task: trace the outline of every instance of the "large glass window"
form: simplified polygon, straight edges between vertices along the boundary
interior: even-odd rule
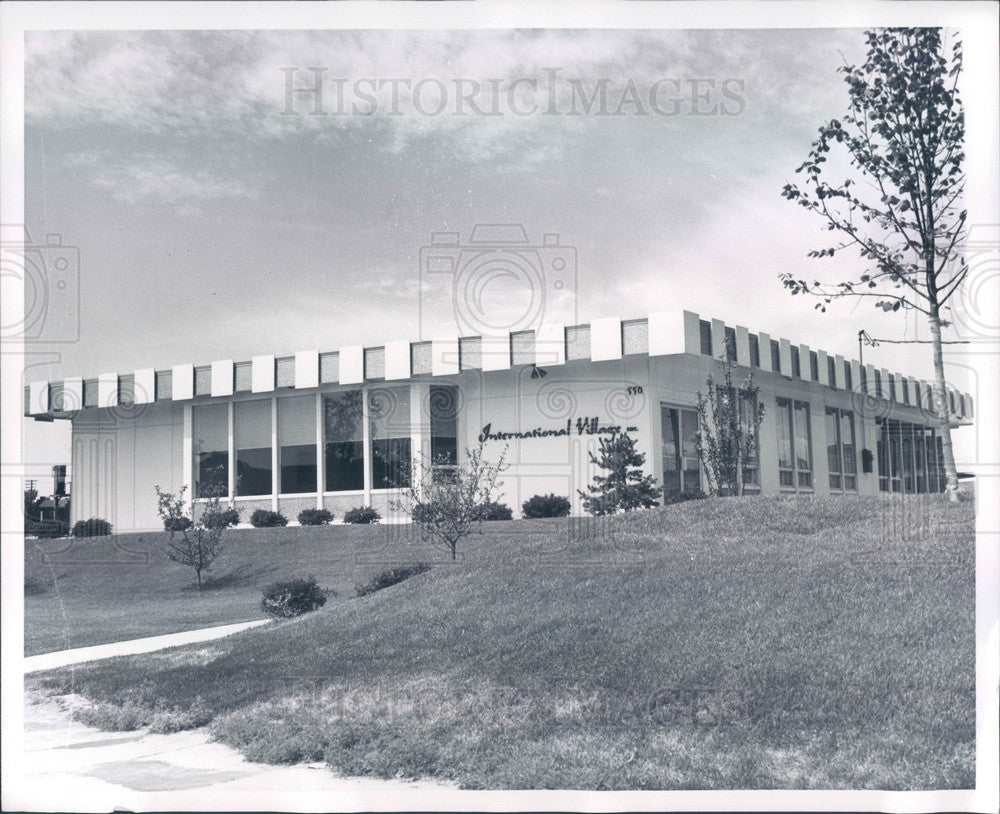
[[[410,397],[409,386],[376,389],[369,392],[369,406],[372,464],[372,489],[410,487],[413,463],[411,455]]]
[[[781,486],[788,489],[800,489],[811,490],[812,484],[811,429],[808,403],[777,398],[778,439],[779,451],[779,481]]]
[[[759,451],[755,448],[755,444],[751,444],[743,471],[743,482],[745,491],[754,492],[758,490],[760,485],[759,472]],[[745,431],[748,435],[754,434],[759,444],[759,426],[756,419],[756,405],[753,398],[743,393],[740,399],[741,420]]]
[[[939,491],[938,477],[937,458],[936,452],[937,444],[936,431],[932,428],[925,428],[925,457],[927,473],[927,492],[932,493]]]
[[[695,436],[698,430],[698,420],[696,411],[674,408],[661,404],[661,428],[664,496],[700,489],[700,472],[695,440]]]
[[[937,479],[937,492],[944,492],[947,486],[943,451],[943,438],[937,434],[935,430],[935,443],[936,457],[935,468]]]
[[[778,427],[779,465],[779,479],[781,487],[794,487],[795,481],[793,451],[793,443],[791,403],[788,399],[778,398],[776,418]]]
[[[826,412],[826,419],[825,423],[829,477],[829,487],[833,490],[841,490],[843,486],[840,431],[839,416],[839,409],[827,407]]]
[[[900,425],[898,421],[889,421],[887,424],[889,431],[889,458],[891,491],[896,492],[902,492],[902,482],[901,478],[902,466],[901,461],[902,459]]]
[[[272,404],[270,399],[235,403],[236,483],[236,494],[242,496],[268,495],[272,494]]]
[[[826,410],[826,430],[829,482],[830,489],[837,491],[853,491],[857,489],[857,466],[855,440],[854,417],[851,412],[829,406]]]
[[[807,403],[795,401],[794,406],[794,417],[796,464],[798,487],[812,488],[812,478],[811,433],[809,407]]]
[[[889,465],[888,438],[885,418],[876,420],[878,433],[877,440],[877,453],[879,480],[879,490],[885,492],[889,491]]]
[[[901,440],[903,483],[905,493],[915,493],[914,451],[912,426],[908,424],[901,424]]]
[[[944,488],[939,446],[940,440],[933,429],[894,420],[880,420],[878,424],[879,466],[879,484],[882,491],[917,493],[940,491]]]
[[[316,421],[316,398],[310,395],[281,398],[277,400],[280,473],[280,490],[282,494],[313,493],[317,490]]]
[[[431,459],[434,478],[446,477],[453,472],[458,462],[458,388],[451,386],[431,386],[429,397],[431,448]]]
[[[914,450],[916,474],[916,488],[918,493],[927,493],[926,436],[926,430],[916,426],[914,438]]]
[[[841,410],[840,417],[840,423],[844,480],[844,489],[851,491],[857,489],[857,453],[854,414],[846,410]]]
[[[195,496],[202,498],[227,496],[229,491],[229,403],[216,403],[193,406],[193,436],[195,463]]]
[[[325,458],[325,490],[329,492],[364,490],[364,456],[362,402],[362,394],[359,389],[335,394],[323,395]]]

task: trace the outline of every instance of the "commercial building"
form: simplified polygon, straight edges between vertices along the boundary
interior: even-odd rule
[[[501,498],[516,510],[531,495],[552,492],[570,497],[576,512],[582,511],[577,493],[596,473],[588,456],[615,427],[636,437],[648,468],[669,494],[704,485],[692,434],[697,430],[697,395],[728,357],[740,379],[753,368],[765,409],[758,462],[746,472],[747,490],[765,495],[792,492],[820,495],[942,491],[944,485],[940,438],[928,383],[763,333],[678,311],[636,319],[606,318],[575,326],[550,326],[498,336],[471,336],[297,353],[293,356],[227,360],[29,384],[25,413],[40,420],[72,420],[73,520],[104,516],[120,531],[158,528],[154,486],[173,492],[185,484],[196,497],[216,489],[247,518],[255,508],[277,509],[292,521],[303,508],[328,508],[340,517],[347,508],[369,504],[391,519],[401,492],[421,474],[420,459],[447,469],[481,441],[492,458],[508,450]],[[972,398],[949,388],[950,426],[968,424],[973,416]]]

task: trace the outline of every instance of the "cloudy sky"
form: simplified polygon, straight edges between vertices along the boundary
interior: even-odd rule
[[[577,273],[541,282],[545,317],[567,322],[681,307],[854,357],[858,328],[892,338],[927,337],[918,321],[845,302],[823,317],[783,291],[777,275],[784,271],[834,277],[838,267],[857,271],[858,259],[809,260],[805,253],[830,242],[818,220],[779,197],[823,120],[843,114],[847,92],[837,66],[864,58],[861,30],[581,31],[317,32],[40,32],[28,34],[25,90],[27,226],[36,243],[52,232],[79,249],[80,340],[52,347],[59,359],[31,378],[52,378],[249,356],[455,332],[455,277],[421,269],[421,250],[436,232],[455,232],[466,245],[477,223],[520,223],[533,246],[556,233]],[[917,346],[882,346],[865,359],[929,378],[931,357]],[[518,308],[526,294],[512,278],[485,286],[483,309]],[[322,81],[321,110],[314,94],[288,94],[288,87],[315,86]],[[457,312],[469,312],[466,294],[458,294]],[[588,112],[585,101],[602,92]]]

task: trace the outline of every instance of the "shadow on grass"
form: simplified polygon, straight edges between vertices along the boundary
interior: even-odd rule
[[[232,588],[251,587],[258,587],[279,569],[271,566],[245,564],[231,570],[217,577],[209,577],[204,579],[200,592],[224,590]],[[196,582],[188,585],[181,589],[181,591],[199,593],[199,588]]]

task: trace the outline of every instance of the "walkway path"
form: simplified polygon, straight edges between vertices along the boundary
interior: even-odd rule
[[[214,809],[277,810],[298,804],[317,810],[345,809],[362,810],[374,808],[377,801],[396,800],[403,809],[416,792],[448,789],[432,782],[340,777],[323,764],[273,766],[249,762],[230,747],[211,741],[207,729],[165,734],[143,732],[103,732],[72,720],[70,710],[83,700],[71,695],[57,699],[34,696],[26,704],[22,794],[28,795],[35,810],[77,810],[81,811]]]
[[[35,655],[24,659],[24,674],[119,656],[146,653],[181,645],[213,640],[266,624],[271,620],[265,619],[193,630],[176,633]]]
[[[73,720],[72,708],[86,702],[78,696],[51,698],[29,691],[25,707],[24,752],[18,763],[24,774],[14,780],[11,789],[22,805],[37,810],[236,810],[279,810],[284,808],[366,810],[382,804],[404,809],[413,804],[413,794],[448,792],[449,787],[432,782],[337,776],[324,764],[274,766],[248,762],[232,748],[212,741],[207,729],[155,735],[145,731],[103,732]],[[268,623],[269,619],[240,623],[38,655],[24,659],[26,673],[216,639]]]

